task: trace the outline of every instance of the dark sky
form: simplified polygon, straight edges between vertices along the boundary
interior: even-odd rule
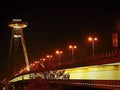
[[[89,47],[87,40],[88,36],[93,34],[98,37],[97,48],[98,52],[102,52],[106,50],[111,50],[112,46],[111,36],[113,32],[117,32],[119,33],[120,31],[117,30],[117,23],[120,17],[120,6],[117,4],[112,2],[112,0],[108,2],[99,2],[101,1],[93,2],[93,1],[75,2],[71,1],[67,2],[61,2],[63,1],[55,2],[51,1],[47,2],[48,1],[42,2],[32,2],[29,0],[29,2],[26,1],[22,2],[22,1],[18,3],[17,1],[13,3],[11,2],[10,1],[8,6],[3,6],[0,10],[1,10],[0,21],[0,73],[0,81],[6,75],[7,71],[6,66],[7,68],[8,60],[8,55],[10,43],[11,31],[9,27],[7,25],[8,22],[12,21],[13,18],[19,18],[28,23],[28,26],[24,31],[25,38],[27,51],[28,53],[29,61],[32,62],[36,59],[40,58],[48,53],[54,53],[55,50],[59,48],[63,50],[67,50],[67,46],[71,43],[73,43],[77,44],[80,49],[84,48],[87,50]]]

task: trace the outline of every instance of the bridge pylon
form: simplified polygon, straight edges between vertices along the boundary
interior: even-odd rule
[[[18,62],[18,63],[20,62],[16,60],[19,59],[17,60],[19,60],[20,57],[20,55],[17,55],[17,58],[14,58],[16,57],[14,56],[20,52],[17,52],[15,48],[17,47],[18,50],[20,48],[18,44],[18,43],[21,44],[22,49],[23,51],[23,55],[25,60],[26,66],[26,70],[30,71],[28,70],[30,70],[29,65],[28,57],[25,43],[23,32],[23,28],[26,28],[28,24],[29,23],[24,22],[23,23],[21,19],[13,19],[12,22],[8,23],[8,27],[10,27],[12,31],[11,34],[10,46],[9,51],[9,61],[10,63],[13,62],[12,65],[13,64],[14,66],[12,66],[14,70],[12,70],[14,71],[10,73],[13,73],[14,76],[16,73],[17,72],[19,72],[15,70],[17,67],[17,66],[16,64],[16,67],[13,63],[17,64],[16,63],[14,62]],[[12,61],[13,57],[15,60],[13,61]]]

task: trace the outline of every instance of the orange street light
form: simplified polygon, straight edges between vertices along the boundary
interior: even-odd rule
[[[40,61],[43,63],[46,59],[45,58],[41,58]]]
[[[58,50],[56,50],[56,55],[57,53],[59,57],[59,61],[60,61],[60,57],[63,52]]]
[[[50,62],[50,59],[54,56],[50,55],[47,55],[47,57],[49,60]]]
[[[98,40],[97,37],[90,37],[89,36],[88,41],[92,42],[92,48],[93,58],[94,56],[94,48],[95,44],[94,46],[96,40],[97,41]]]
[[[72,61],[74,58],[74,50],[78,47],[76,45],[72,46],[73,45],[69,45],[69,49],[73,50],[72,51]]]

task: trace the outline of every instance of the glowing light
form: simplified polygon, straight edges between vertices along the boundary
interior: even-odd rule
[[[20,35],[15,35],[12,37],[16,38],[20,38],[22,36]]]
[[[90,37],[89,36],[88,41],[92,41],[92,37]]]
[[[63,52],[58,50],[56,50],[56,54],[58,54],[59,58],[59,63],[60,61],[60,57]]]
[[[73,45],[69,45],[69,48],[72,49],[72,48],[76,49],[78,47],[76,45],[72,46]]]
[[[27,67],[27,71],[30,71],[30,69],[31,68]]]
[[[56,49],[56,54],[62,54],[64,52],[57,50]]]
[[[22,19],[14,19],[11,21],[16,21],[16,22],[20,21],[21,23]]]
[[[10,27],[15,29],[13,30],[19,30],[19,29],[27,27],[28,24],[26,22],[22,22],[22,20],[20,19],[13,19],[13,21],[7,25]]]
[[[94,40],[97,41],[98,40],[95,36]]]
[[[54,57],[51,55],[47,55],[47,58]]]
[[[72,51],[72,61],[74,58],[74,49],[78,48],[77,47],[76,45],[69,45],[69,49],[73,50]]]
[[[97,41],[99,39],[96,37],[92,38],[94,37],[90,37],[89,36],[88,41]]]

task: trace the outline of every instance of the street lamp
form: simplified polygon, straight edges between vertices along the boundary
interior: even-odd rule
[[[43,61],[39,64],[42,66],[43,69],[45,67],[43,63],[43,62],[47,59],[43,58],[39,60]]]
[[[40,61],[42,63],[43,63],[47,60],[45,58],[41,58]]]
[[[58,50],[56,50],[56,54],[58,54],[59,58],[59,63],[60,61],[60,57],[63,52]]]
[[[47,55],[47,57],[49,60],[50,63],[50,59],[54,56],[50,55]]]
[[[96,38],[98,37],[90,37],[89,36],[88,41],[92,42],[92,54],[94,58],[94,48],[95,44],[94,46],[95,41],[99,40]]]
[[[39,60],[44,61],[45,61],[45,58],[42,58]]]
[[[69,49],[73,50],[72,51],[72,61],[74,58],[74,50],[78,47],[76,45],[72,46],[73,45],[69,45]]]

